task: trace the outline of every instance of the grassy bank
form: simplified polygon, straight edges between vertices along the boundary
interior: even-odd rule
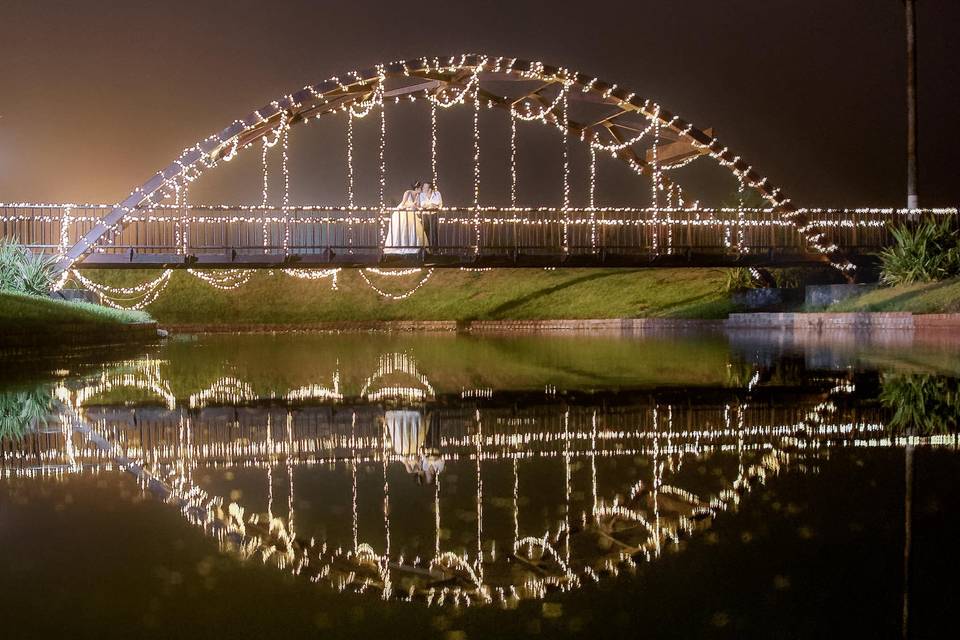
[[[924,284],[905,285],[876,289],[863,295],[835,304],[828,308],[829,311],[895,312],[930,313],[960,313],[960,277],[939,282]]]
[[[256,271],[248,283],[232,291],[219,290],[185,272],[176,272],[162,295],[147,310],[160,323],[282,324],[333,321],[400,320],[553,319],[652,317],[687,318],[722,318],[735,309],[724,291],[725,272],[721,270],[613,270],[566,270],[518,269],[477,272],[439,269],[415,294],[402,300],[388,300],[371,289],[356,271],[341,271],[337,290],[332,289],[330,280],[300,280],[278,272]],[[92,271],[86,275],[97,282],[128,286],[156,278],[158,271]],[[391,278],[369,274],[370,281],[384,291],[398,294],[413,288],[421,278],[420,274]]]
[[[3,292],[0,296],[0,331],[7,332],[26,329],[39,330],[66,325],[105,326],[150,321],[149,315],[143,312],[118,310],[103,306],[79,302],[70,302],[23,294]]]
[[[155,334],[150,324],[142,324],[152,319],[144,312],[121,311],[91,304],[70,302],[17,293],[2,292],[0,296],[0,354],[7,358],[11,353],[45,351],[50,347],[61,350],[66,347],[97,346],[142,342]]]

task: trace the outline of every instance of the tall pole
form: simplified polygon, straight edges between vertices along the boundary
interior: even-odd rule
[[[907,104],[907,207],[913,209],[919,206],[917,189],[918,179],[917,137],[917,77],[916,54],[916,23],[915,0],[904,0],[906,24],[907,74],[906,80]]]

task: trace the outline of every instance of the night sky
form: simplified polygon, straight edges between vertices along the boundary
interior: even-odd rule
[[[719,139],[778,184],[797,204],[811,206],[901,206],[905,203],[904,26],[902,0],[679,0],[672,2],[445,2],[279,1],[184,2],[0,0],[0,201],[115,202],[177,156],[181,150],[275,98],[334,75],[396,59],[475,52],[539,60],[595,75],[657,101],[701,127],[715,127]],[[921,205],[957,205],[960,200],[957,166],[960,57],[951,44],[960,30],[960,4],[954,0],[919,0]],[[294,203],[343,201],[343,122],[333,122],[291,133],[292,198]],[[428,111],[422,104],[419,113],[395,119],[388,133],[391,194],[417,175],[427,176],[426,131],[412,125]],[[451,115],[441,123],[441,159],[447,199],[461,199],[469,172],[467,114]],[[259,158],[251,149],[230,178],[212,175],[197,200],[259,201]],[[371,132],[360,132],[360,196],[368,197],[374,181],[375,122],[363,123]],[[502,174],[502,138],[486,147],[484,175]],[[520,147],[528,162],[544,150],[533,133]],[[527,192],[554,189],[532,170]],[[503,182],[491,181],[484,194],[499,193]]]

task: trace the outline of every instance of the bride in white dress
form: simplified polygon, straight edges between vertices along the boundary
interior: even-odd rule
[[[417,212],[419,208],[418,201],[421,184],[418,182],[405,192],[399,205],[392,211],[384,245],[384,254],[415,254],[427,246],[427,239],[421,219]]]

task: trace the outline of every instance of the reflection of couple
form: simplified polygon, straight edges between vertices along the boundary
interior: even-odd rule
[[[424,416],[420,411],[411,409],[385,410],[384,419],[384,428],[392,450],[401,457],[401,461],[407,472],[414,476],[419,484],[432,484],[443,470],[444,462],[439,450],[439,422],[437,416],[431,412]]]
[[[388,229],[384,244],[384,253],[401,254],[416,253],[420,250],[436,242],[436,213],[443,205],[441,193],[435,189],[433,183],[417,181],[403,195],[401,202],[391,215]]]

